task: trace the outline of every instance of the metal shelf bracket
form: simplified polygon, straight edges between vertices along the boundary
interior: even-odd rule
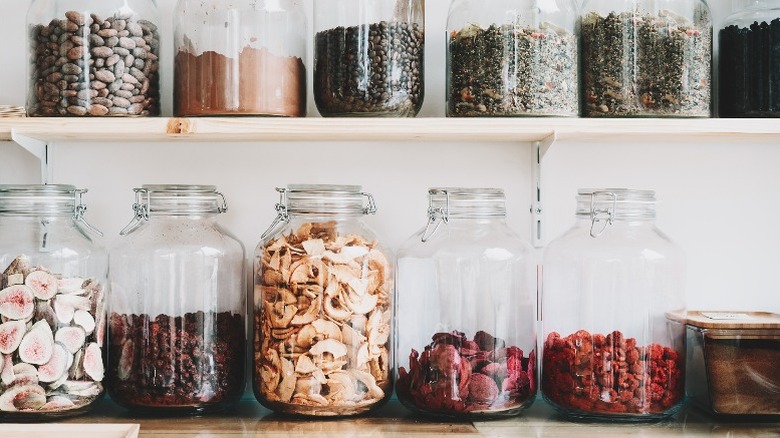
[[[532,195],[533,203],[531,207],[532,223],[532,243],[535,248],[541,248],[543,245],[543,235],[542,180],[542,164],[543,158],[557,139],[557,135],[555,131],[539,141],[534,142],[532,150],[533,156],[533,168]]]
[[[40,163],[40,169],[41,183],[46,184],[50,182],[53,168],[53,164],[50,158],[50,144],[46,141],[30,137],[30,136],[16,132],[16,130],[12,129],[11,134],[12,140],[15,142],[38,159]]]

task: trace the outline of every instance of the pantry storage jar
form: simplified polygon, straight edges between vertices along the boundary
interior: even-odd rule
[[[390,0],[384,1],[344,0],[317,0],[314,4],[314,29],[315,33],[314,50],[314,95],[317,108],[322,116],[363,116],[414,117],[420,110],[423,100],[424,86],[424,0]]]
[[[174,114],[178,116],[197,116],[224,115],[301,117],[306,115],[306,70],[304,66],[308,27],[305,13],[300,0],[235,0],[226,2],[221,0],[178,0],[174,14],[174,48],[175,54],[174,77]]]
[[[397,367],[398,371],[397,394],[403,404],[416,413],[461,418],[477,419],[515,415],[532,403],[536,393],[536,265],[531,246],[507,226],[504,193],[501,189],[435,188],[429,190],[428,223],[404,244],[398,254]]]
[[[366,412],[382,405],[391,396],[393,381],[391,367],[391,325],[393,316],[394,280],[393,256],[377,235],[364,223],[362,216],[377,212],[373,197],[358,186],[346,185],[291,185],[277,189],[281,200],[276,206],[277,218],[263,236],[255,251],[254,290],[255,315],[254,330],[254,392],[261,404],[277,412],[307,416],[349,416]]]
[[[589,117],[710,117],[711,108],[712,18],[706,0],[585,0],[581,6],[580,37],[582,64],[582,93],[583,115]]]
[[[155,0],[109,0],[105,1],[71,0],[33,0],[27,13],[27,23],[29,54],[28,70],[29,84],[26,109],[29,116],[154,116],[160,114],[159,65],[160,36],[158,31],[159,15]]]
[[[740,9],[727,18],[719,34],[720,59],[719,64],[719,116],[724,117],[780,117],[780,29],[780,0],[742,0]]]
[[[88,411],[103,393],[106,276],[107,272],[107,253],[99,241],[100,234],[83,219],[86,208],[81,199],[86,190],[67,185],[52,185],[0,185],[0,316],[0,420],[28,421],[76,415]]]
[[[244,389],[245,349],[245,307],[244,249],[239,241],[218,224],[218,217],[228,209],[224,197],[213,185],[145,185],[135,189],[134,217],[110,250],[110,279],[113,291],[109,301],[108,372],[109,393],[114,401],[127,408],[154,413],[199,413],[223,410],[238,401]]]
[[[578,16],[574,0],[559,0],[545,1],[533,0],[507,1],[453,0],[450,6],[447,27],[447,116],[577,116],[579,103],[578,94],[578,49],[575,28]]]
[[[590,419],[631,421],[659,419],[672,414],[681,406],[684,398],[685,326],[666,318],[667,313],[684,309],[684,253],[655,226],[655,195],[653,191],[621,189],[587,189],[578,191],[575,225],[566,233],[550,243],[544,254],[543,268],[542,311],[544,338],[542,365],[542,393],[557,410],[570,417]]]

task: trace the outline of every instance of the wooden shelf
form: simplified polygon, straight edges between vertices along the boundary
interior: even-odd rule
[[[395,400],[368,416],[337,420],[299,419],[274,414],[253,400],[244,400],[229,412],[202,417],[154,418],[137,416],[120,408],[109,400],[100,401],[95,410],[83,416],[66,420],[62,422],[99,424],[114,423],[140,423],[140,437],[164,436],[172,438],[177,437],[215,436],[223,437],[288,436],[369,436],[373,437],[394,436],[426,437],[441,436],[478,436],[499,437],[550,436],[583,437],[628,435],[647,437],[688,436],[708,436],[712,433],[724,436],[776,436],[780,431],[780,422],[741,422],[719,422],[694,408],[686,408],[667,421],[647,424],[576,423],[560,418],[548,404],[537,398],[536,403],[519,416],[505,420],[474,422],[463,421],[452,422],[414,416]],[[4,427],[0,423],[0,437]]]
[[[780,141],[780,119],[609,119],[545,118],[471,118],[465,119],[443,118],[388,119],[376,118],[308,118],[294,119],[272,118],[210,118],[137,118],[115,119],[76,118],[0,118],[0,141],[11,140],[12,131],[41,141],[90,141],[111,142],[144,141],[213,141],[235,142],[258,141],[438,141],[461,142],[528,142],[549,140],[553,134],[557,140],[596,141],[692,141],[725,142]]]

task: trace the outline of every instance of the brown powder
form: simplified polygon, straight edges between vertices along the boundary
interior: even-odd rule
[[[306,98],[306,76],[305,67],[302,60],[296,57],[283,57],[272,54],[266,48],[256,49],[247,46],[243,48],[237,60],[212,51],[208,51],[196,56],[186,51],[179,51],[175,58],[174,114],[179,116],[238,115],[261,115],[298,117],[305,116]]]

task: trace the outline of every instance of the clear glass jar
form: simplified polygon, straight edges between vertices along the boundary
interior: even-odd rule
[[[544,253],[543,270],[542,316],[545,338],[542,363],[542,393],[556,409],[571,417],[626,421],[653,420],[671,415],[682,405],[684,394],[685,325],[667,318],[669,313],[684,309],[685,264],[683,251],[670,241],[655,225],[655,193],[651,191],[620,189],[579,190],[577,198],[577,222],[568,232],[551,242]]]
[[[153,413],[199,413],[223,410],[238,401],[245,387],[245,292],[244,248],[240,242],[217,223],[218,216],[227,210],[224,196],[213,186],[179,185],[146,185],[135,189],[134,218],[110,250],[110,277],[112,292],[109,303],[108,362],[108,389],[112,399],[124,407]]]
[[[70,416],[87,412],[103,394],[105,321],[105,302],[107,266],[107,253],[98,238],[99,232],[85,222],[83,217],[86,207],[80,200],[85,190],[68,185],[0,185],[0,346],[0,420],[12,419],[25,421]]]
[[[719,116],[724,117],[780,117],[780,37],[780,0],[743,0],[738,11],[728,16],[719,34]]]
[[[532,248],[506,225],[505,194],[497,189],[436,188],[429,190],[429,222],[403,245],[398,254],[397,368],[398,372],[397,395],[403,404],[417,413],[476,419],[515,415],[532,403],[536,393],[536,265]]]
[[[254,300],[255,304],[254,345],[254,392],[261,404],[277,412],[308,416],[346,416],[360,414],[381,406],[391,395],[393,386],[391,366],[391,326],[393,317],[394,281],[393,255],[360,217],[377,211],[372,196],[362,192],[360,186],[314,185],[291,185],[279,189],[280,201],[275,208],[280,214],[262,238],[255,251]]]
[[[299,0],[234,0],[226,2],[221,0],[178,0],[174,13],[174,43],[175,47],[174,82],[174,115],[179,116],[237,115],[254,116],[280,116],[301,117],[306,115],[306,70],[304,64],[308,31],[307,17]]]
[[[160,36],[158,31],[159,15],[155,0],[108,0],[97,2],[89,0],[33,0],[27,14],[29,54],[29,85],[26,108],[28,116],[155,116],[160,114],[159,63]]]
[[[581,11],[580,31],[583,116],[589,117],[711,117],[712,18],[706,0],[584,0]]]
[[[453,0],[450,6],[447,28],[447,116],[577,116],[579,103],[578,94],[578,49],[575,28],[578,16],[574,0],[541,1],[537,0]]]
[[[424,94],[424,0],[316,0],[314,4],[315,17],[314,66],[314,96],[317,107],[322,116],[367,116],[414,117],[422,106]]]

